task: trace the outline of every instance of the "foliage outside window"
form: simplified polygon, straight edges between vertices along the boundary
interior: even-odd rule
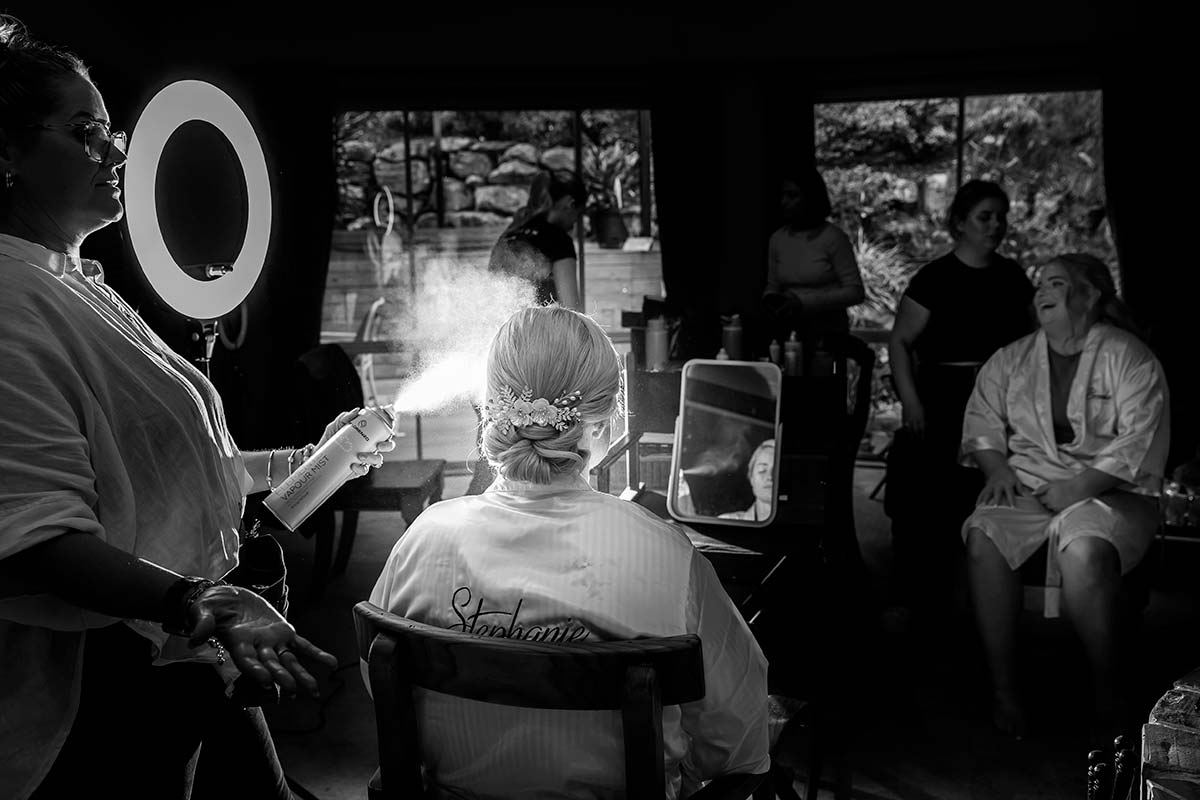
[[[896,303],[916,268],[950,250],[953,243],[943,224],[957,185],[959,144],[957,97],[874,102],[821,104],[816,107],[816,159],[828,185],[836,221],[855,243],[867,288],[868,301],[850,310],[855,325],[890,328]],[[1096,91],[971,97],[965,98],[962,180],[977,178],[998,181],[1010,197],[1009,232],[1001,251],[1032,271],[1060,252],[1079,251],[1094,253],[1116,270],[1115,252],[1105,210],[1101,132],[1101,95]]]
[[[1109,264],[1120,286],[1118,266],[1105,206],[1101,129],[1101,93],[1097,91],[964,97],[963,138],[958,137],[959,98],[944,98],[820,104],[815,107],[816,162],[829,188],[834,220],[848,234],[855,247],[866,290],[866,302],[850,309],[853,326],[890,329],[897,305],[912,276],[921,266],[951,250],[954,243],[945,227],[946,213],[956,190],[958,177],[992,180],[1004,187],[1010,199],[1009,230],[1000,252],[1015,259],[1032,274],[1054,255],[1077,250],[1094,254]],[[898,421],[898,404],[888,382],[877,378],[873,405],[885,428]],[[877,346],[877,376],[887,373],[887,347]]]
[[[414,227],[483,227],[505,224],[528,196],[528,187],[539,170],[566,175],[575,173],[575,114],[569,111],[458,111],[362,112],[340,114],[334,127],[339,196],[334,228],[349,231],[372,225],[372,201],[385,185],[392,193],[400,219],[406,223],[405,171],[412,171]],[[638,116],[637,110],[586,110],[580,113],[580,141],[583,180],[589,191],[589,210],[618,209],[631,235],[652,235],[653,230],[643,233]],[[407,123],[409,139],[409,161],[404,161],[404,136]],[[585,235],[591,237],[590,218],[585,221]],[[645,200],[653,208],[652,192]],[[440,192],[442,216],[437,215]]]

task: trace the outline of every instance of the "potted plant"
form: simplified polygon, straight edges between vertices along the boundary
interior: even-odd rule
[[[589,193],[589,201],[586,210],[596,242],[603,248],[620,248],[628,237],[629,233],[622,216],[625,196],[636,179],[638,156],[636,149],[619,139],[604,145],[591,145],[585,149],[583,161],[585,183]]]

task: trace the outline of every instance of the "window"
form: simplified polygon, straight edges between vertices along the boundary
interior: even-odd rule
[[[1103,258],[1117,274],[1116,254],[1105,211],[1101,132],[1101,93],[1097,91],[1070,92],[820,104],[816,106],[816,162],[829,187],[835,218],[854,243],[867,286],[868,302],[850,310],[856,326],[890,327],[895,305],[913,271],[949,250],[953,242],[944,227],[946,212],[959,184],[973,178],[997,181],[1010,197],[1009,230],[1002,252],[1032,271],[1059,252],[1086,251]]]
[[[820,104],[814,108],[816,161],[829,189],[835,220],[853,241],[866,289],[866,302],[850,309],[853,324],[877,349],[877,376],[887,371],[887,354],[882,331],[872,336],[867,329],[890,329],[897,304],[911,277],[923,264],[948,252],[954,244],[945,227],[946,214],[959,184],[973,178],[992,180],[1004,187],[1010,199],[1009,230],[1001,252],[1015,259],[1031,273],[1055,254],[1076,251],[1092,253],[1108,263],[1120,288],[1119,269],[1105,207],[1101,131],[1101,93],[1097,91],[952,97]],[[887,431],[899,424],[900,407],[887,382],[877,382],[865,449],[878,453],[887,442]]]
[[[621,330],[621,310],[640,310],[642,296],[663,294],[650,156],[649,113],[641,110],[579,110],[470,111],[461,110],[344,112],[334,120],[338,196],[322,324],[322,342],[341,342],[356,359],[368,402],[390,402],[399,386],[431,368],[454,334],[454,325],[429,330],[432,317],[459,316],[458,328],[497,308],[498,301],[470,281],[485,268],[494,243],[528,201],[534,176],[546,172],[582,175],[590,200],[575,234],[583,308],[626,348],[627,334]],[[414,419],[398,447],[403,457],[446,457],[452,469],[463,466],[473,448],[475,417],[465,396],[447,397],[445,405]],[[477,349],[481,378],[483,347]]]

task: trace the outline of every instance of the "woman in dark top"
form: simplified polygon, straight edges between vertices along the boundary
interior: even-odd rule
[[[979,366],[999,348],[1033,330],[1031,306],[1033,287],[1021,266],[996,252],[1007,231],[1008,199],[1000,185],[973,179],[958,189],[946,220],[956,245],[951,252],[927,264],[915,275],[901,300],[889,344],[892,379],[903,406],[903,428],[897,432],[889,457],[885,507],[893,523],[897,605],[935,608],[946,604],[939,591],[950,585],[954,556],[961,551],[957,529],[972,509],[980,488],[978,472],[957,465],[963,415]]]
[[[557,303],[569,308],[580,310],[577,275],[577,254],[571,234],[586,203],[587,193],[581,182],[574,178],[564,179],[552,176],[548,184],[549,205],[508,229],[501,237],[491,253],[489,269],[523,277],[534,284],[537,305]]]

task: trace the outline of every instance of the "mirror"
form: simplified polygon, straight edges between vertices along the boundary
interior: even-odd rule
[[[718,360],[695,360],[687,362],[682,370],[680,410],[676,425],[667,508],[674,519],[712,524],[761,527],[771,523],[776,513],[779,458],[777,443],[782,376],[779,367],[771,363]]]

